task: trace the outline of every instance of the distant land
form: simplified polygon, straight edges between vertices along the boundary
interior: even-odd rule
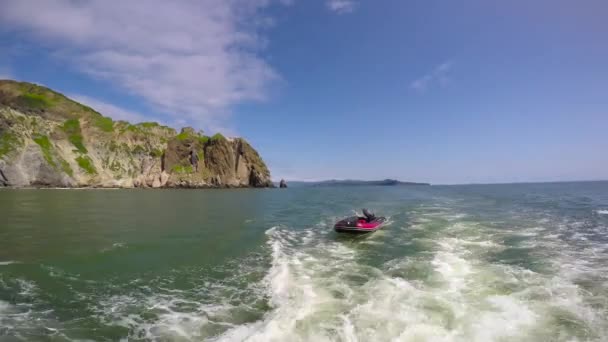
[[[313,181],[309,182],[305,181],[287,181],[288,186],[312,186],[316,187],[333,186],[401,186],[430,186],[431,184],[427,183],[409,182],[405,182],[397,180],[392,179],[376,180],[334,180],[317,181]]]

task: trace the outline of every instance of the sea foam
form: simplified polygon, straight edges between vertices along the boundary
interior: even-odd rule
[[[19,262],[16,261],[0,261],[0,266],[4,266],[14,264]]]
[[[551,339],[576,341],[581,339],[582,330],[555,330],[555,319],[566,315],[576,323],[601,321],[596,312],[584,304],[583,295],[571,279],[558,273],[548,276],[516,265],[488,262],[487,255],[501,252],[507,248],[502,242],[506,235],[514,236],[523,246],[541,230],[537,227],[504,231],[500,234],[484,234],[482,225],[448,221],[447,227],[427,237],[432,242],[427,253],[393,259],[380,268],[366,265],[363,246],[373,249],[377,245],[341,243],[332,238],[320,227],[300,231],[277,227],[267,230],[268,243],[272,256],[272,264],[264,281],[272,309],[259,321],[235,326],[213,339],[219,341],[383,341],[389,340],[480,341]],[[401,234],[402,230],[386,231],[388,240],[391,234]],[[541,239],[538,248],[552,248]],[[598,327],[597,336],[605,336]],[[549,243],[562,243],[559,239]]]

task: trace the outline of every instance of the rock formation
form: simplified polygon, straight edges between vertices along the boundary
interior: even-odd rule
[[[285,180],[283,179],[281,179],[279,186],[281,188],[287,188],[287,184]]]
[[[179,134],[172,128],[149,122],[134,124],[105,117],[93,110],[47,88],[24,82],[0,81],[0,186],[107,187],[185,187],[194,188],[217,187],[271,187],[270,172],[257,152],[242,138],[229,139],[219,134],[210,137],[197,132],[192,128],[183,128]]]

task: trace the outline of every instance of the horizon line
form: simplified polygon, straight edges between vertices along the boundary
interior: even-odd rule
[[[417,181],[404,181],[397,179],[388,178],[368,180],[362,179],[339,179],[331,178],[333,179],[313,180],[295,180],[283,179],[288,183],[292,182],[303,183],[316,183],[330,181],[358,181],[369,182],[380,181],[389,179],[408,183],[424,183],[429,184],[432,186],[449,186],[472,185],[505,185],[528,184],[540,184],[563,183],[574,183],[597,182],[608,182],[608,179],[598,179],[576,180],[567,180],[545,181],[530,181],[498,182],[482,182],[460,183],[437,183]],[[273,183],[279,183],[281,180],[272,180]]]

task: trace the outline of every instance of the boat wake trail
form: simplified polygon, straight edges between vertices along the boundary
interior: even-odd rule
[[[470,341],[537,340],[574,341],[603,340],[608,336],[604,327],[605,313],[593,307],[589,294],[576,283],[576,279],[563,274],[556,264],[547,261],[545,252],[559,248],[566,250],[571,247],[558,240],[540,238],[538,229],[498,229],[467,219],[466,215],[445,211],[423,212],[415,218],[421,227],[407,231],[394,227],[372,245],[359,241],[349,242],[338,239],[323,226],[300,231],[277,227],[267,230],[268,245],[272,252],[272,265],[263,282],[270,302],[270,311],[257,322],[235,326],[213,340],[222,341]],[[562,254],[560,262],[572,261],[568,255]],[[529,243],[537,243],[534,253],[528,247]],[[393,251],[384,255],[382,251]]]

